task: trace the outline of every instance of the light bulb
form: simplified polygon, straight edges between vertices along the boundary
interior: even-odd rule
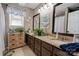
[[[40,13],[40,8],[38,10]]]
[[[43,10],[43,7],[41,7],[41,10]]]
[[[47,4],[46,5],[45,3],[44,8],[47,9]]]

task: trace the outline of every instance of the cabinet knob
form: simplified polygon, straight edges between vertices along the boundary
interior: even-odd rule
[[[16,44],[11,44],[14,45]]]
[[[16,39],[11,39],[14,40]]]

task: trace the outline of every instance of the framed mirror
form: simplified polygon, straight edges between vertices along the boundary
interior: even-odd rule
[[[65,33],[65,11],[64,9],[63,11],[61,6],[57,6],[56,5],[55,10],[54,23],[54,32],[59,33]]]
[[[74,34],[78,34],[79,33],[78,26],[77,26],[79,22],[79,20],[77,20],[79,16],[78,16],[79,11],[76,11],[79,10],[79,8],[77,8],[74,6],[74,9],[70,8],[73,7],[70,3],[68,4],[67,3],[64,4],[63,3],[60,4],[60,3],[54,6],[54,10],[53,11],[52,33],[55,33],[55,34],[58,32],[58,34],[60,34],[60,35],[68,35],[68,36],[73,36]],[[60,8],[63,7],[64,9]],[[73,5],[76,5],[73,3]],[[67,7],[64,6],[67,5]],[[71,5],[71,6],[68,6],[68,5]],[[74,28],[75,25],[75,28]],[[78,9],[76,10],[76,9]],[[57,10],[59,10],[57,11]],[[75,20],[74,20],[75,19]]]
[[[33,16],[33,30],[39,28],[40,28],[40,14],[37,14]]]

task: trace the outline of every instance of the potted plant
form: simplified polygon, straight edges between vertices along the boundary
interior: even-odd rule
[[[46,33],[42,30],[44,29],[38,29],[38,28],[34,30],[34,34],[40,36],[46,35]]]
[[[20,32],[20,33],[24,31],[24,28],[22,27],[17,28],[15,30],[16,32]]]

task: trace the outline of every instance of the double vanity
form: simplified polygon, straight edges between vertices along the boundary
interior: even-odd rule
[[[64,44],[71,43],[71,41],[63,41],[59,39],[57,39],[54,37],[49,35],[47,36],[37,36],[26,33],[25,35],[26,39],[25,37],[26,41],[26,43],[32,50],[37,56],[63,56],[76,55],[76,52],[75,54],[71,54],[67,52],[62,50],[60,47],[60,45]]]

